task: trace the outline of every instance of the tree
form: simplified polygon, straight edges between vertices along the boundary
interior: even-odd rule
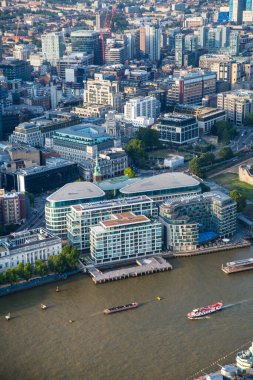
[[[226,121],[219,121],[214,124],[211,130],[211,133],[214,135],[218,136],[218,138],[219,142],[223,142],[223,143],[227,144],[231,141],[230,140],[234,138],[236,134],[236,130],[234,126],[230,122]]]
[[[27,263],[26,265],[25,263],[24,270],[24,279],[27,281],[31,278],[34,272],[34,268],[32,264],[31,263]]]
[[[190,172],[201,178],[204,177],[204,172],[201,166],[200,162],[198,158],[194,157],[190,162],[189,164],[189,168]]]
[[[143,142],[137,139],[131,139],[125,147],[125,150],[128,154],[134,163],[135,165],[140,166],[142,165],[143,161],[146,157],[146,152],[145,154]]]
[[[7,269],[5,273],[5,277],[7,282],[13,284],[11,283],[17,282],[17,274],[15,269],[13,268],[11,269]]]
[[[222,147],[219,152],[219,154],[222,159],[227,160],[233,157],[234,154],[233,153],[232,149],[229,147]]]
[[[36,274],[41,275],[39,276],[44,276],[48,274],[48,266],[43,260],[39,259],[37,261],[36,259],[35,270],[36,270]]]
[[[6,279],[5,278],[5,274],[4,273],[0,273],[0,285],[5,283]]]
[[[159,136],[160,136],[158,131],[150,128],[140,128],[137,133],[137,139],[141,140],[143,142],[143,146],[145,150],[150,150],[156,148],[160,148],[161,146],[161,141],[160,143]]]
[[[133,178],[135,177],[135,173],[131,167],[129,167],[124,170],[124,175],[128,176],[129,178]]]
[[[236,190],[232,190],[229,195],[237,204],[237,209],[239,212],[243,210],[245,208],[246,204],[246,199],[244,195],[238,190],[234,189]]]
[[[203,155],[202,153],[198,159],[199,163],[201,167],[206,166],[214,162],[215,160],[215,155],[212,153],[203,153]]]
[[[19,263],[16,269],[17,274],[19,278],[23,279],[24,277],[24,265],[21,261],[21,263]]]
[[[244,125],[248,126],[249,127],[253,127],[253,114],[251,113],[247,115],[244,121]]]

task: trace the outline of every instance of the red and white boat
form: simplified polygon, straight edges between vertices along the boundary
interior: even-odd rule
[[[223,305],[222,301],[208,306],[195,309],[191,312],[187,314],[188,319],[195,319],[203,317],[207,315],[218,311],[222,309]]]

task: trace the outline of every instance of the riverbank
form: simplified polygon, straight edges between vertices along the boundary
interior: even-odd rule
[[[36,287],[48,284],[57,281],[61,280],[65,280],[69,277],[81,272],[80,268],[75,270],[70,272],[62,273],[63,274],[52,273],[46,276],[33,278],[27,281],[23,281],[16,284],[8,284],[0,286],[0,297],[4,296],[18,292]]]

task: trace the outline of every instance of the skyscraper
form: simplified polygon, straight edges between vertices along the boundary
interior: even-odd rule
[[[97,64],[101,64],[102,62],[102,46],[99,37],[99,32],[91,30],[80,30],[72,32],[71,33],[71,40],[72,52],[81,52],[94,55],[94,63]]]
[[[232,31],[231,33],[230,31],[229,42],[229,51],[231,55],[238,55],[239,53],[239,35],[237,31]]]
[[[243,12],[245,9],[246,3],[245,5],[245,0],[230,0],[229,7],[229,20],[237,24],[242,24],[242,20]],[[247,0],[247,4],[249,7],[250,0]]]
[[[47,61],[51,63],[54,66],[56,66],[57,62],[63,56],[65,49],[65,44],[63,34],[60,32],[51,32],[53,33],[44,34],[41,36],[42,44],[42,51],[43,55]]]
[[[154,61],[158,61],[160,60],[160,56],[161,34],[161,30],[159,26],[160,25],[145,25],[147,26],[142,26],[140,29],[140,51],[144,54],[149,56],[150,60]]]
[[[251,0],[246,0],[246,10],[249,11],[253,10],[253,1]]]
[[[184,64],[184,60],[185,42],[185,38],[183,34],[182,33],[178,33],[175,37],[175,65],[178,67],[182,67]]]

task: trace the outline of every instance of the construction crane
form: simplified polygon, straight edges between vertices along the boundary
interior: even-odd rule
[[[109,10],[108,8],[106,13],[103,30],[100,31],[100,38],[102,46],[102,62],[104,65],[105,61],[105,43],[104,34],[107,33],[110,37],[111,35],[111,28],[113,20],[117,7],[117,2],[113,5],[111,15],[109,22],[108,23],[109,14]]]

